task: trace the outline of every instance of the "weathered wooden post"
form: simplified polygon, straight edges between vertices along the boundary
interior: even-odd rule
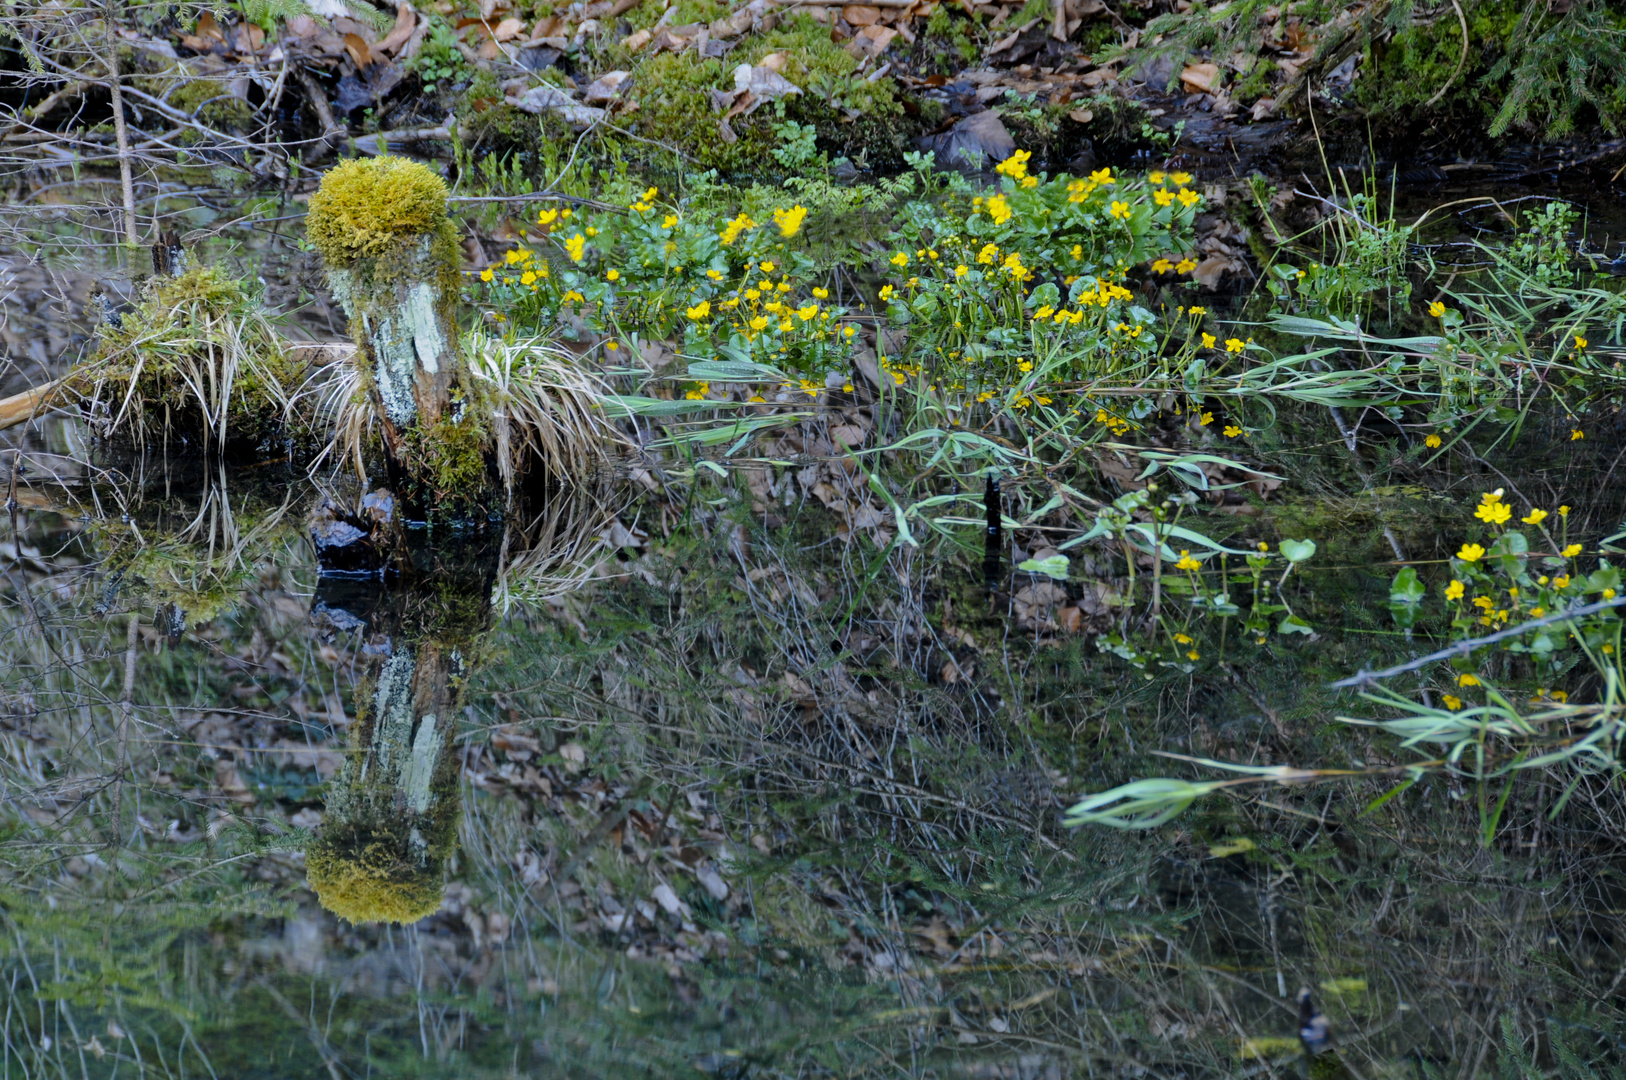
[[[426,166],[395,156],[346,161],[328,172],[310,201],[306,235],[324,258],[331,289],[348,316],[366,392],[380,420],[392,475],[407,503],[451,516],[488,503],[494,492],[495,461],[485,389],[471,377],[460,348],[456,312],[460,291],[461,250],[456,230],[447,215],[447,191],[441,179]]]

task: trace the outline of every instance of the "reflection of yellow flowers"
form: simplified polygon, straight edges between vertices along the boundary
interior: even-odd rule
[[[1533,508],[1530,513],[1521,519],[1523,523],[1531,525],[1539,525],[1548,516],[1548,512],[1537,508]]]
[[[1470,543],[1464,543],[1456,556],[1464,562],[1475,562],[1484,556],[1485,550],[1481,545]]]
[[[1431,433],[1425,437],[1424,442],[1426,447],[1432,449],[1439,448],[1442,444],[1442,440],[1439,435]]]
[[[1460,710],[1463,705],[1462,699],[1450,694],[1442,694],[1442,699],[1447,708],[1453,711]]]
[[[788,210],[774,210],[772,215],[774,223],[778,226],[782,237],[788,238],[796,235],[801,228],[807,212],[806,208],[801,205],[797,205]]]
[[[692,320],[699,320],[705,318],[711,314],[711,306],[708,300],[702,300],[699,304],[686,308],[685,315]]]
[[[1453,601],[1461,599],[1465,592],[1465,583],[1460,580],[1454,580],[1448,584],[1445,593],[1446,599]]]
[[[1459,676],[1457,682],[1458,686],[1465,687],[1477,686],[1481,684],[1477,677],[1469,673],[1464,673]]]
[[[581,262],[584,256],[586,239],[582,234],[577,233],[565,242],[564,246],[567,254],[573,262]]]
[[[1190,556],[1189,550],[1182,550],[1180,553],[1181,557],[1175,564],[1176,568],[1181,570],[1190,571],[1199,569],[1201,564]]]

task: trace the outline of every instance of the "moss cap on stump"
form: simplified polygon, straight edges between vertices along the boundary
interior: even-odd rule
[[[400,239],[438,233],[445,227],[448,192],[443,180],[425,165],[399,157],[386,155],[377,158],[348,160],[328,171],[310,200],[305,233],[331,268],[344,268],[361,259],[381,257]]]
[[[408,924],[436,913],[442,905],[443,875],[439,859],[419,863],[404,855],[399,839],[385,832],[362,829],[338,839],[323,832],[306,852],[307,881],[324,908],[353,923],[389,922]]]

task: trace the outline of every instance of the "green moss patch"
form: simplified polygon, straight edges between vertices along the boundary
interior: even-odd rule
[[[307,237],[321,253],[329,268],[347,268],[360,259],[381,257],[401,240],[444,231],[448,192],[442,179],[423,164],[388,155],[370,159],[352,159],[328,171],[310,202],[306,225]]]

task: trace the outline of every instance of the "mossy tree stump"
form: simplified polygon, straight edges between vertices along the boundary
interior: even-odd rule
[[[396,156],[347,161],[326,173],[308,208],[307,235],[324,259],[330,286],[348,316],[366,391],[377,414],[396,484],[404,482],[406,500],[426,510],[461,513],[482,505],[493,495],[494,461],[489,412],[461,352],[456,317],[459,296],[461,250],[455,228],[447,215],[447,191],[441,179],[425,166]]]

